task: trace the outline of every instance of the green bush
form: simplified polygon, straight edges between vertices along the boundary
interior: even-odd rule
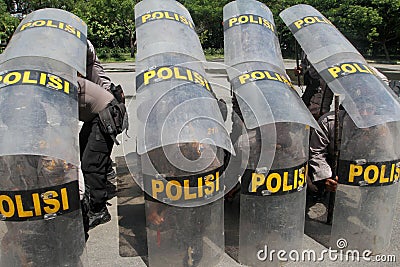
[[[219,55],[223,55],[224,53],[224,52],[223,48],[208,48],[204,49],[205,56],[206,55],[212,55],[210,56]]]
[[[109,48],[105,47],[103,48],[98,48],[96,49],[96,53],[99,59],[101,60],[105,60],[110,58],[111,56],[111,52]]]

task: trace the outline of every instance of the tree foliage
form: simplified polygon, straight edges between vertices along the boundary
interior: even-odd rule
[[[0,48],[1,50],[1,45],[5,44],[9,39],[12,35],[19,23],[19,20],[16,18],[11,16],[7,11],[7,7],[6,3],[0,1]]]
[[[312,5],[330,20],[353,44],[363,55],[385,55],[388,60],[390,55],[397,55],[400,51],[400,0],[394,0],[281,0],[273,1],[261,0],[272,10],[284,56],[293,54],[294,38],[278,16],[281,11],[291,6],[302,3]],[[83,1],[73,0],[0,0],[0,38],[7,41],[18,23],[9,13],[17,13],[26,14],[34,10],[47,7],[60,8],[72,12],[82,18],[88,25],[88,36],[97,47],[128,47],[133,48],[135,35],[134,14],[134,6],[140,0],[87,0]],[[223,7],[231,0],[178,0],[188,9],[196,25],[196,29],[204,49],[212,49],[217,50],[223,48],[223,29],[222,25],[223,15]]]

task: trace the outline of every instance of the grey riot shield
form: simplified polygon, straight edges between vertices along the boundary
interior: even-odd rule
[[[176,53],[190,56],[199,61],[205,61],[205,59],[199,39],[195,31],[195,26],[189,13],[183,5],[176,1],[172,0],[161,1],[153,0],[146,0],[138,3],[135,7],[135,17],[136,33],[139,37],[137,47],[137,61],[141,61],[156,54],[169,53]]]
[[[387,122],[397,121],[400,115],[400,104],[395,98],[389,87],[382,82],[376,75],[373,69],[369,67],[365,60],[362,56],[344,36],[333,26],[331,22],[318,11],[310,6],[301,4],[291,7],[283,11],[280,15],[284,22],[289,28],[307,55],[307,58],[325,81],[330,89],[335,93],[341,95],[344,99],[342,104],[357,126],[361,128],[364,128]],[[362,116],[365,104],[371,96],[374,101],[377,111],[374,116]]]
[[[224,251],[224,245],[223,197],[224,192],[223,171],[223,164],[224,154],[221,149],[208,145],[197,143],[187,143],[183,144],[175,144],[155,149],[141,156],[146,203],[146,220],[149,262],[150,266],[215,266],[219,261]]]
[[[344,250],[343,243],[338,240],[345,239],[347,244],[346,249],[356,249],[361,252],[365,250],[371,250],[374,254],[384,252],[390,241],[395,206],[398,187],[397,183],[400,175],[399,160],[400,145],[398,139],[400,128],[399,122],[386,123],[371,127],[361,129],[355,126],[349,116],[344,116],[343,129],[338,168],[339,185],[337,191],[333,219],[331,239],[332,247],[338,247]]]
[[[281,264],[277,258],[264,257],[267,253],[265,249],[278,251],[283,250],[288,251],[301,249],[304,227],[305,191],[308,154],[309,127],[295,123],[278,123],[274,125],[265,125],[258,129],[261,133],[262,138],[258,145],[274,141],[274,128],[276,128],[276,143],[270,149],[276,151],[271,168],[247,168],[241,179],[240,218],[239,243],[239,259],[240,263],[251,266],[280,266]],[[266,144],[263,149],[268,149]]]
[[[2,200],[0,208],[1,247],[0,266],[83,266],[86,261],[82,214],[80,206],[78,178],[79,153],[78,148],[78,112],[77,69],[62,61],[42,56],[50,51],[59,51],[59,40],[52,42],[53,34],[45,27],[21,30],[21,25],[3,55],[7,60],[0,63],[0,170],[1,176],[0,183]],[[34,38],[30,31],[35,31],[35,39],[29,39],[30,51],[42,51],[36,55],[27,55],[27,51],[19,49],[25,45],[19,42],[26,42],[25,34]],[[39,11],[29,15],[35,21],[43,21],[49,18],[48,12]],[[72,55],[79,55],[81,50],[75,52],[71,51]],[[83,54],[84,59],[78,59],[85,63],[87,55]],[[38,40],[49,40],[45,44]],[[68,55],[59,56],[60,60]],[[60,37],[55,34],[54,40]]]
[[[175,1],[161,1],[145,0],[136,5],[135,10],[138,46],[136,75],[138,132],[137,151],[140,154],[145,194],[147,238],[148,242],[148,256],[150,266],[213,266],[217,265],[224,251],[223,221],[224,167],[224,151],[234,152],[216,99],[206,75],[203,64],[205,58],[191,18],[189,13],[182,5]]]
[[[261,2],[250,0],[240,0],[227,4],[224,9],[225,59],[228,66],[228,75],[242,115],[248,136],[238,138],[238,152],[243,147],[249,146],[249,157],[242,157],[248,160],[246,170],[241,177],[239,252],[239,263],[252,266],[271,265],[280,265],[278,259],[260,259],[258,252],[264,250],[266,245],[269,249],[289,251],[293,249],[301,250],[304,222],[305,194],[304,190],[307,164],[309,127],[320,128],[294,89],[284,70],[283,61],[272,15],[269,9]]]
[[[3,58],[0,60],[5,61],[21,57],[35,57],[48,58],[63,62],[83,75],[87,74],[86,73],[87,26],[80,18],[73,14],[63,10],[50,8],[46,8],[28,14],[22,21],[16,30],[12,38],[5,49]]]
[[[276,37],[276,30],[272,14],[266,5],[260,2],[252,0],[238,0],[225,5],[223,12],[223,22],[225,34],[224,51],[225,49],[225,64],[233,68],[228,70],[229,77],[236,76],[241,73],[235,73],[235,65],[248,62],[269,62],[277,67],[281,73],[285,71],[278,39]]]
[[[165,145],[189,142],[199,142],[217,146],[232,153],[233,149],[227,132],[214,94],[205,73],[203,63],[204,55],[193,27],[190,15],[182,5],[175,1],[160,1],[147,0],[139,3],[135,9],[136,20],[141,20],[143,23],[137,27],[138,51],[138,56],[136,74],[138,131],[138,141],[137,148],[139,155]],[[158,43],[163,49],[159,49],[146,43]],[[152,11],[158,9],[162,10],[157,13]],[[154,13],[162,15],[150,15]]]
[[[310,125],[315,128],[319,127],[293,87],[288,76],[286,75],[278,39],[276,35],[274,20],[270,11],[264,4],[253,0],[241,0],[229,3],[224,8],[225,63],[227,64],[227,70],[231,85],[236,95],[245,124],[248,129],[253,129],[262,125],[279,122],[295,122]],[[272,112],[265,112],[268,108]]]

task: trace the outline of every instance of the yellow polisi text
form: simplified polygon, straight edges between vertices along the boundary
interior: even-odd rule
[[[218,170],[217,172],[213,173],[193,179],[186,179],[166,180],[152,179],[151,184],[151,194],[153,198],[161,200],[166,197],[168,199],[172,201],[184,201],[205,198],[219,192],[224,189],[220,185],[220,174]]]
[[[285,76],[275,72],[266,70],[258,70],[240,75],[238,78],[240,85],[243,85],[247,83],[256,81],[261,80],[267,80],[276,81],[287,84],[291,87],[293,87],[292,83],[288,80]]]
[[[339,65],[331,67],[327,69],[330,75],[335,79],[342,76],[350,74],[361,73],[366,73],[375,75],[375,73],[368,65],[359,63],[355,63],[351,62],[352,63],[343,63]]]
[[[0,88],[5,86],[18,85],[38,85],[46,87],[55,90],[64,92],[66,94],[70,93],[71,86],[70,82],[58,76],[49,73],[32,70],[18,70],[14,71],[7,71],[3,73],[0,73]]]
[[[306,26],[307,26],[318,23],[328,24],[332,25],[332,24],[329,20],[324,17],[320,16],[309,16],[304,18],[303,18],[294,22],[293,24],[297,30],[298,30]]]
[[[175,80],[180,80],[189,81],[194,83],[199,84],[205,88],[209,91],[211,91],[211,87],[208,81],[202,75],[195,71],[187,68],[178,67],[174,66],[164,66],[159,68],[146,71],[143,74],[143,85],[147,85],[158,80],[162,80],[162,81],[174,79]]]
[[[16,194],[12,196],[4,194],[0,195],[0,213],[7,218],[17,217],[20,219],[27,219],[35,217],[43,216],[45,214],[50,214],[68,210],[69,208],[69,202],[68,197],[67,188],[62,188],[58,190],[51,190],[41,194],[37,193],[23,194]],[[34,204],[29,206],[29,208],[23,205],[27,202]]]
[[[399,180],[400,174],[400,168],[396,166],[398,164],[393,163],[389,164],[383,164],[379,166],[373,164],[365,166],[362,165],[350,164],[349,168],[348,183],[354,183],[355,179],[360,181],[360,179],[364,181],[368,184],[383,184],[392,183]]]
[[[278,193],[285,193],[297,190],[299,187],[303,187],[305,183],[306,179],[306,167],[302,166],[291,170],[292,174],[288,171],[280,172],[274,172],[272,171],[267,174],[259,173],[252,173],[251,182],[249,189],[249,193],[256,193],[260,188],[268,190],[271,194]]]
[[[72,26],[63,22],[52,20],[37,20],[33,21],[30,21],[20,26],[19,31],[21,32],[27,29],[35,28],[44,27],[56,28],[64,31],[76,36],[77,38],[81,39],[83,36],[81,32]]]
[[[227,26],[225,21],[224,24],[225,29],[240,25],[247,24],[255,24],[263,26],[269,29],[273,32],[275,32],[275,29],[273,24],[266,19],[260,16],[247,14],[246,14],[238,16],[234,17],[228,19],[227,24]]]
[[[182,15],[173,12],[167,11],[155,11],[150,13],[142,15],[139,19],[138,23],[139,25],[144,24],[151,21],[164,19],[176,21],[184,24],[188,26],[192,29],[194,29],[194,26],[192,22],[188,19]]]

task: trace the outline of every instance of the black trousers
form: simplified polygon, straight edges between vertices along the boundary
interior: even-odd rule
[[[108,198],[106,182],[107,182],[107,176],[108,169],[111,164],[111,159],[110,157],[114,143],[110,136],[101,130],[100,125],[99,117],[97,117],[90,122],[86,122],[84,123],[79,135],[81,163],[81,167],[86,185],[90,192],[90,209],[94,212],[100,211],[106,204]]]

